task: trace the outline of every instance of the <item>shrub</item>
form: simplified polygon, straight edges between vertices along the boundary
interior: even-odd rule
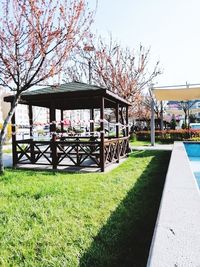
[[[10,140],[12,136],[12,134],[11,123],[9,123],[6,130],[7,130],[6,137],[6,141]],[[3,125],[4,124],[0,123],[0,131],[2,129]]]
[[[187,129],[187,124],[183,123],[181,127],[183,128],[181,129]]]
[[[200,140],[200,130],[193,130],[181,129],[179,130],[166,130],[162,131],[158,130],[155,131],[155,139],[156,141],[160,141],[164,143],[168,143],[172,142],[177,141],[191,140],[196,141]],[[140,131],[136,133],[137,139],[137,140],[142,141],[149,141],[151,137],[151,132],[149,131]]]
[[[176,129],[176,124],[177,126],[176,121],[175,119],[172,119],[170,123],[170,127],[173,131],[174,130]]]
[[[132,141],[136,141],[137,139],[137,134],[132,132],[130,135],[130,140]]]

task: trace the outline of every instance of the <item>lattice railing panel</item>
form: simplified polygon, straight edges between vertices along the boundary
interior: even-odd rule
[[[93,143],[89,142],[90,143],[84,142],[77,142],[73,143],[69,142],[71,143],[58,143],[57,146],[58,162],[58,166],[62,164],[65,164],[67,158],[68,161],[67,165],[73,164],[75,166],[80,166],[78,167],[87,166],[96,165],[98,168],[100,164],[100,143],[98,142]]]
[[[110,140],[107,140],[104,145],[104,151],[105,165],[119,161],[119,159],[124,157],[127,155],[128,151],[129,143],[129,138],[127,137],[123,137],[125,138],[118,138]]]
[[[31,162],[30,144],[18,144],[17,142],[16,147],[16,159],[17,163],[20,163]]]
[[[52,159],[51,154],[52,154],[51,150],[51,146],[50,144],[48,145],[43,145],[39,143],[34,143],[34,156],[33,161],[35,164],[39,163],[48,164],[52,164]]]

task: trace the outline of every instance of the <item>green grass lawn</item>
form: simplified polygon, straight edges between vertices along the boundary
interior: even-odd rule
[[[7,154],[8,154],[12,153],[12,149],[3,149],[3,152]]]
[[[147,146],[151,145],[151,142],[149,141],[143,141],[133,140],[135,141],[130,140],[130,145],[133,146]]]
[[[45,172],[19,171],[7,170],[5,176],[0,178],[0,266],[67,266],[71,267],[78,266],[82,267],[131,266],[137,267],[145,266],[149,251],[152,236],[169,159],[171,153],[158,151],[136,151],[120,166],[107,174],[70,174]]]

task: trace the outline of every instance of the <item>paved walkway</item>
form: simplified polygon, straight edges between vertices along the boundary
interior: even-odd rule
[[[191,169],[190,163],[185,152],[184,144],[181,142],[175,142],[166,178],[157,220],[152,241],[147,267],[167,267],[172,266],[181,267],[185,266],[192,267],[200,267],[200,227],[199,223],[200,219],[200,192]]]
[[[12,167],[12,154],[10,153],[5,153],[4,151],[3,155],[4,167]],[[8,150],[12,149],[12,145],[10,144],[6,145],[3,145],[3,150]]]
[[[4,167],[12,167],[12,154],[8,153],[10,154],[6,153],[4,153],[3,155]]]
[[[159,150],[172,151],[173,147],[173,144],[155,144],[155,146],[148,145],[144,146],[131,146],[132,150]]]

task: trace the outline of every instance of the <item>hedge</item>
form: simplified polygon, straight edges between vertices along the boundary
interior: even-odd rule
[[[200,141],[200,130],[193,130],[182,129],[178,130],[166,130],[162,131],[158,130],[155,131],[155,139],[156,141],[160,141],[164,143],[168,143],[176,141],[182,141],[187,140]],[[140,131],[135,133],[138,141],[150,141],[151,136],[151,132],[149,131]]]
[[[10,122],[7,127],[7,129],[6,140],[10,140],[10,139],[12,136],[12,132],[11,127],[12,129],[11,124]],[[0,122],[0,132],[3,126],[2,122],[1,124]]]

